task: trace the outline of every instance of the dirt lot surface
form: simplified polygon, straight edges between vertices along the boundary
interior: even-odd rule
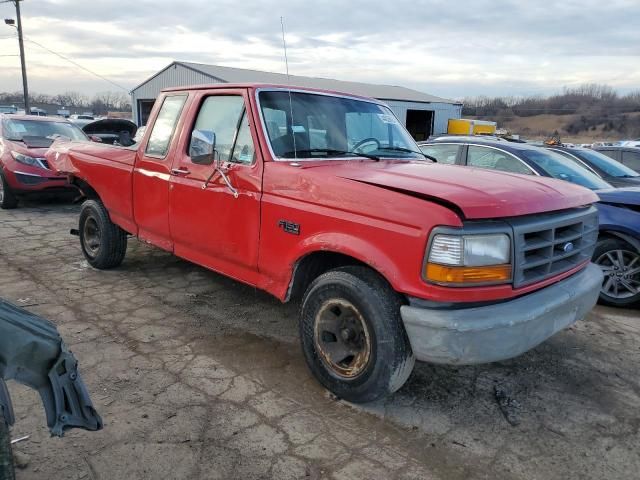
[[[20,464],[18,479],[159,479],[166,478],[257,479],[637,479],[640,466],[640,312],[598,308],[585,320],[516,360],[483,366],[457,368],[419,364],[404,389],[385,401],[357,407],[332,398],[309,376],[297,340],[297,305],[282,305],[270,296],[130,239],[127,257],[121,268],[108,272],[89,269],[81,254],[78,239],[67,234],[77,224],[77,205],[32,203],[15,211],[0,211],[0,296],[54,321],[80,361],[81,371],[106,427],[100,432],[70,431],[63,439],[49,438],[38,395],[10,382],[17,418],[12,436],[31,435],[30,439],[15,446]]]

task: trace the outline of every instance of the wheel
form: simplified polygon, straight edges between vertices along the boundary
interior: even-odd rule
[[[5,209],[13,209],[17,207],[18,201],[15,195],[8,184],[2,172],[0,172],[0,208]]]
[[[12,450],[9,429],[4,418],[0,412],[0,480],[15,480],[15,475]]]
[[[592,260],[603,270],[604,279],[599,299],[599,303],[611,306],[626,307],[640,304],[640,253],[632,246],[623,240],[614,238],[608,238],[598,242]]]
[[[81,247],[84,255],[90,265],[98,269],[109,269],[119,266],[125,257],[127,246],[127,233],[112,222],[104,205],[99,200],[87,200],[82,205],[79,222],[79,231]]]
[[[319,276],[309,287],[303,298],[300,320],[300,336],[305,359],[311,371],[321,384],[338,397],[356,403],[372,401],[396,391],[406,382],[413,368],[415,361],[400,315],[401,298],[382,277],[367,267],[349,266],[330,271]]]

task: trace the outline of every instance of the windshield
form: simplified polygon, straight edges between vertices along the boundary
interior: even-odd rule
[[[306,93],[282,91],[264,91],[259,94],[260,106],[270,144],[275,155],[282,158],[357,158],[359,153],[374,159],[383,158],[398,158],[425,159],[412,137],[399,123],[389,108],[375,103],[348,98]]]
[[[66,137],[72,140],[87,140],[87,137],[81,129],[72,124],[64,122],[38,121],[33,120],[11,119],[5,119],[3,122],[3,129],[4,135],[7,140],[18,141],[22,141],[24,137],[37,137],[48,138],[53,140],[60,136]]]
[[[554,152],[540,149],[540,150],[527,149],[519,152],[524,156],[547,173],[551,177],[571,182],[593,190],[606,189],[614,188],[612,186],[594,174],[583,167],[579,166],[572,161]]]
[[[621,178],[622,177],[638,177],[640,175],[633,170],[607,156],[595,151],[589,150],[583,150],[574,153],[579,157],[590,163],[595,167],[601,170],[610,176]]]

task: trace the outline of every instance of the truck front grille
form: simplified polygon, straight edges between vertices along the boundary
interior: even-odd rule
[[[514,231],[514,276],[513,281],[516,288],[544,280],[569,270],[591,258],[595,247],[598,235],[598,222],[597,209],[592,206],[587,208],[537,216],[513,219],[509,221]]]

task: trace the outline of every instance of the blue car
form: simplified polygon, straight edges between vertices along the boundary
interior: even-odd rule
[[[615,187],[640,187],[640,174],[630,168],[599,152],[588,148],[569,147],[561,145],[549,146],[547,148],[560,154],[591,171],[601,178]]]
[[[571,182],[596,191],[600,199],[598,204],[600,228],[598,242],[592,261],[601,267],[605,275],[600,296],[600,303],[612,306],[627,307],[640,304],[640,188],[615,188],[586,167],[556,152],[524,143],[516,143],[497,138],[447,136],[419,143],[422,152],[440,163],[492,169],[519,174],[551,177]]]

